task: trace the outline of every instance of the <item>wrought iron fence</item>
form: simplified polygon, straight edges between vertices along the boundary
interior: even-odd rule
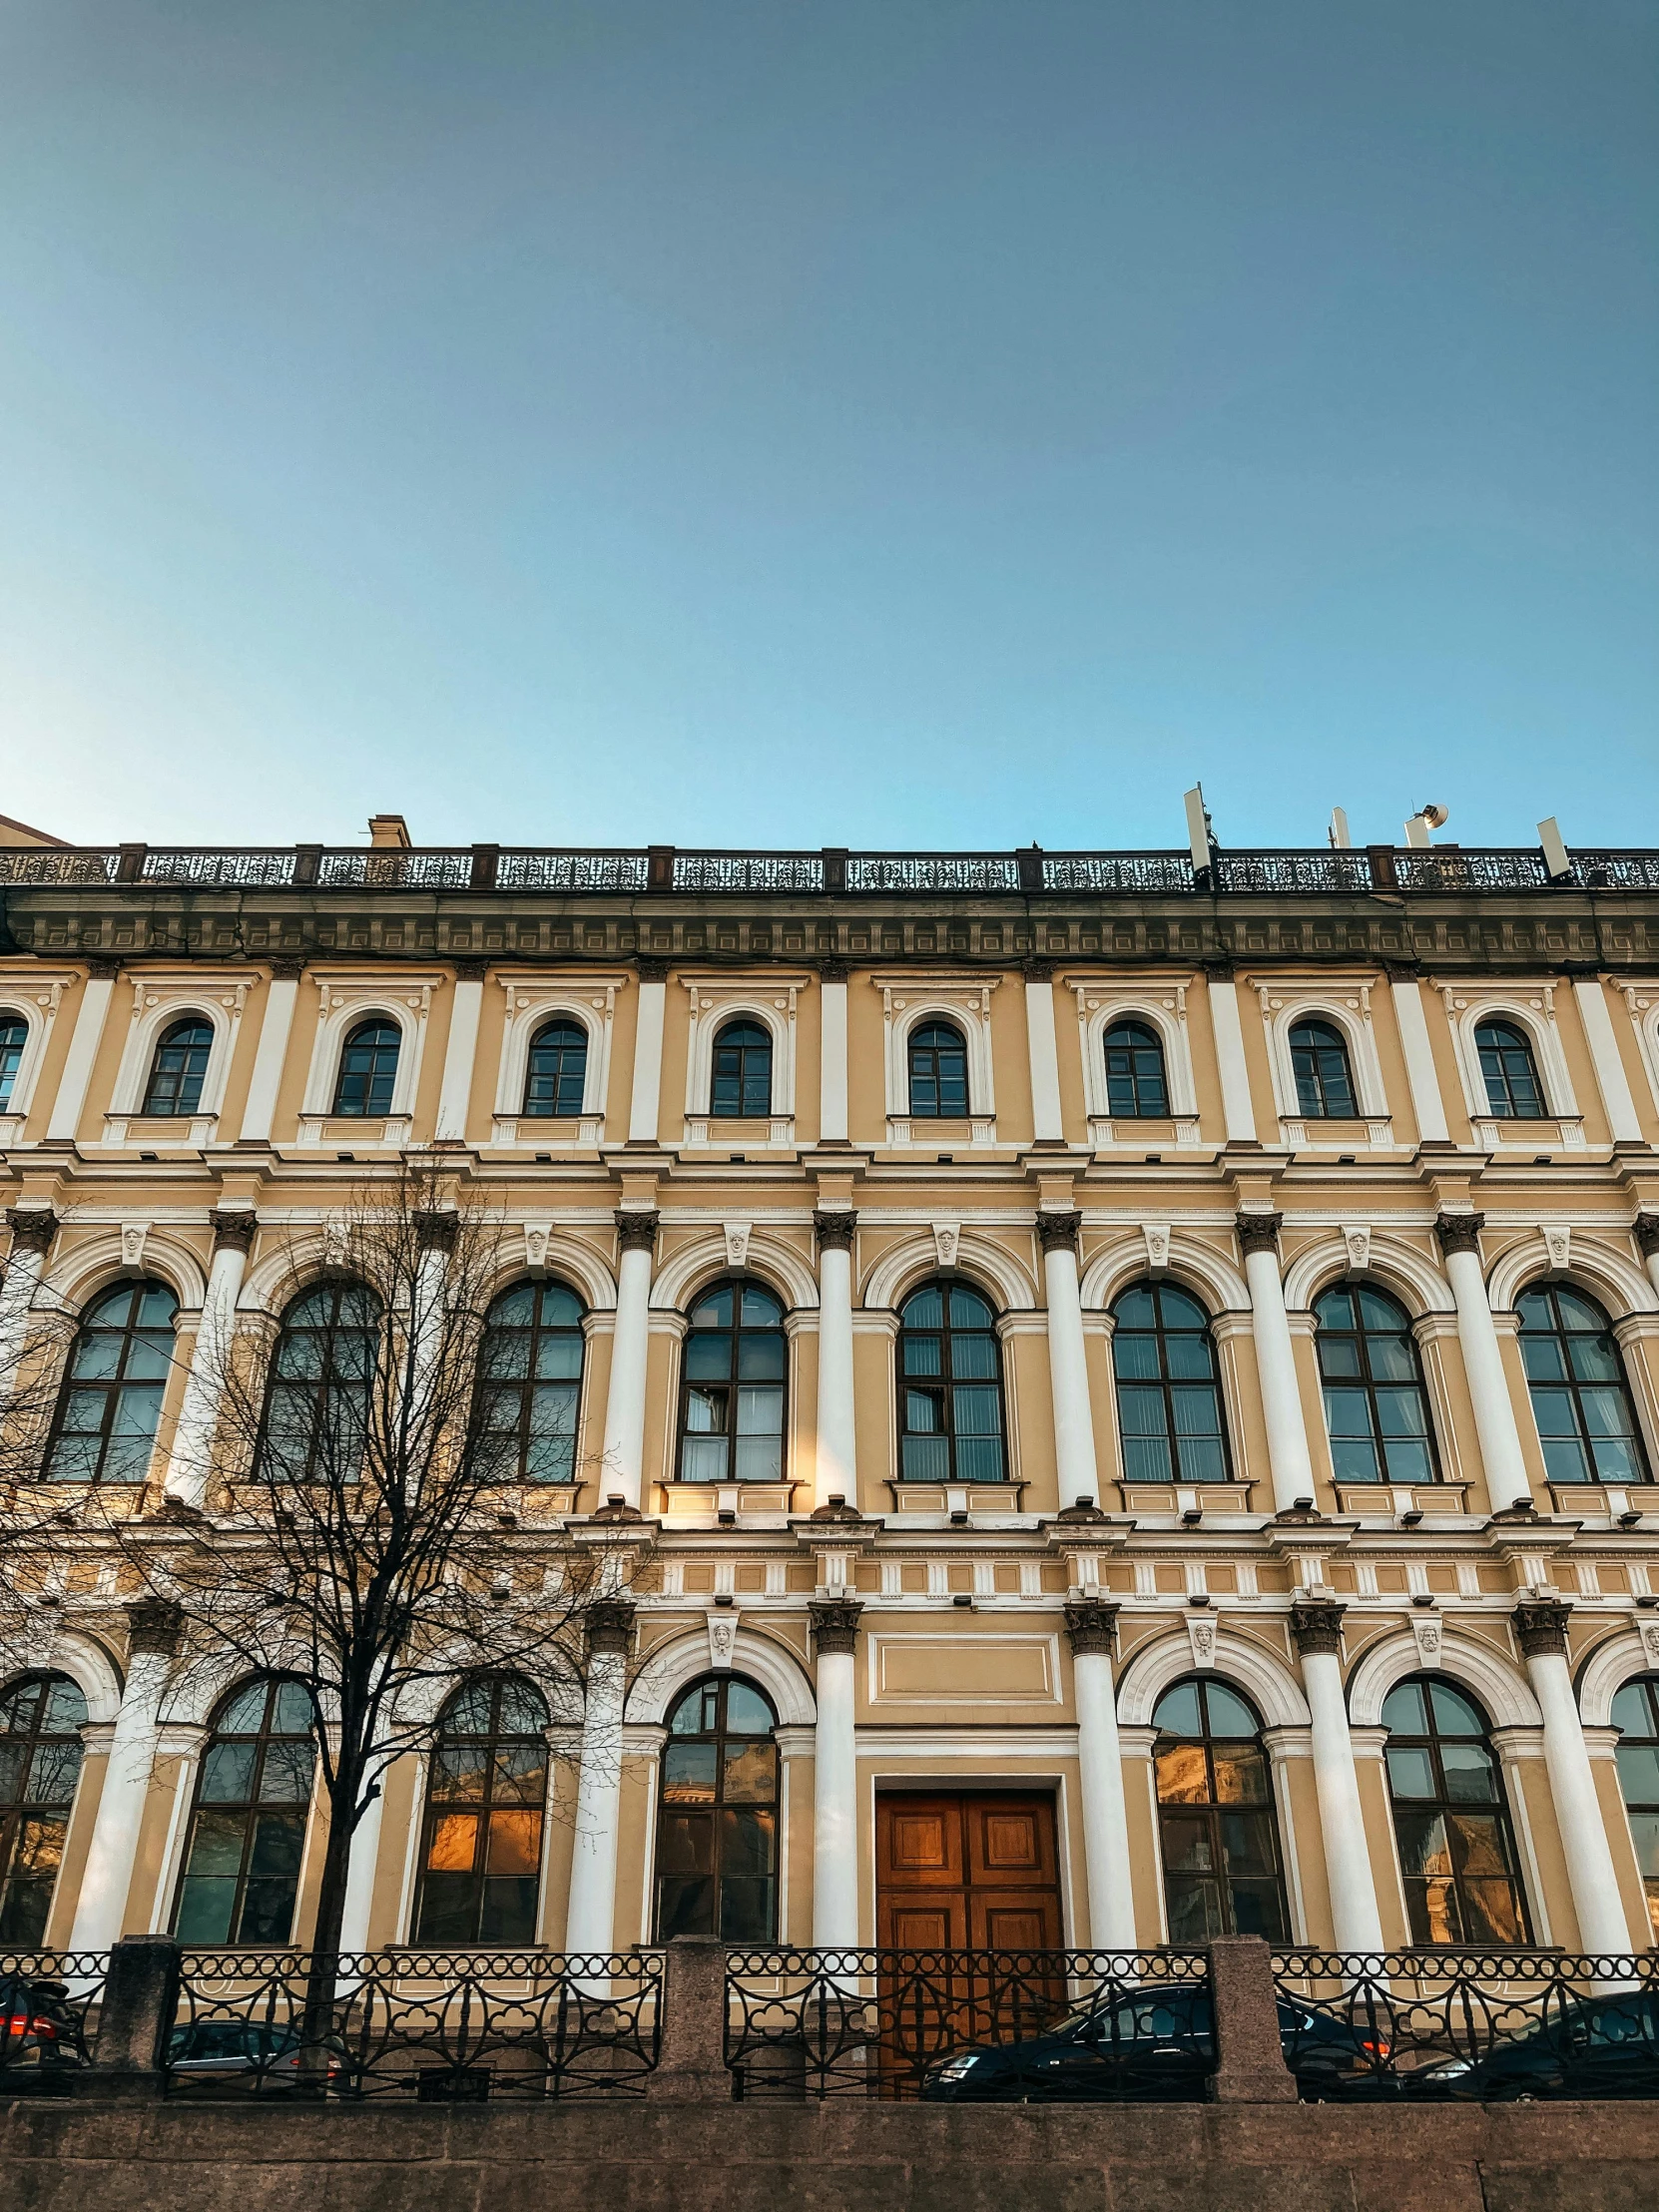
[[[496,862],[495,887],[508,890],[637,891],[646,889],[648,878],[648,855],[642,850],[572,850],[502,849]]]
[[[1100,894],[1186,892],[1194,888],[1190,856],[1177,850],[1140,852],[1044,854],[1041,859],[1042,889],[1046,892],[1075,892]]]
[[[672,887],[676,890],[738,892],[817,892],[825,889],[825,864],[822,852],[747,853],[743,852],[676,852],[672,864]]]
[[[1497,2101],[1558,2096],[1659,2098],[1659,1954],[1577,1955],[1545,1950],[1424,1949],[1359,1954],[1300,1949],[1272,1953],[1285,2054],[1304,2098],[1311,2101]]]
[[[1201,2099],[1215,2062],[1210,2022],[1209,1969],[1205,1953],[1180,1951],[775,1949],[731,1952],[728,1959],[727,2059],[737,2096],[857,2096],[909,2100],[1183,2101]]]
[[[91,2063],[91,2021],[101,1999],[110,1964],[109,1952],[0,1951],[0,2094],[57,2093],[70,2088],[75,2074]]]
[[[408,1950],[343,1955],[332,1961],[326,2029],[306,2020],[314,1968],[331,1964],[297,1952],[185,1950],[181,1955],[178,2001],[162,2057],[168,2094],[201,2096],[301,2095],[468,2103],[489,2098],[640,2094],[659,2059],[663,1971],[660,1952],[600,1954]]]

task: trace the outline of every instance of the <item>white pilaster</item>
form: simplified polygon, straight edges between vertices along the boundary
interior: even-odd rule
[[[843,1599],[813,1606],[812,1614],[817,1646],[813,1924],[813,1944],[818,1948],[850,1949],[859,1943],[855,1733],[855,1648],[859,1606]]]
[[[1543,1752],[1583,1951],[1605,1955],[1626,1953],[1633,1947],[1568,1667],[1565,1636],[1566,1608],[1548,1604],[1517,1607],[1516,1622],[1531,1685],[1543,1718]],[[1648,1935],[1643,1931],[1641,1947],[1647,1947]]]
[[[235,1327],[235,1315],[257,1220],[251,1209],[215,1211],[216,1247],[165,1481],[166,1494],[199,1506],[210,1479],[214,1439]]]
[[[641,1503],[644,1428],[649,1332],[649,1300],[658,1215],[650,1210],[619,1210],[616,1216],[621,1249],[618,1276],[618,1292],[604,1432],[603,1461],[598,1475],[601,1498],[620,1493],[635,1508]]]
[[[1095,1949],[1135,1948],[1137,1939],[1126,1802],[1110,1648],[1114,1609],[1094,1600],[1068,1606],[1067,1623],[1073,1647],[1074,1684],[1079,1736],[1079,1773],[1089,1915],[1089,1944]]]
[[[1482,1215],[1441,1215],[1436,1224],[1457,1316],[1457,1327],[1486,1483],[1488,1510],[1498,1511],[1518,1502],[1531,1502],[1531,1493],[1501,1350],[1491,1314],[1477,1243]]]
[[[58,1226],[58,1218],[50,1207],[8,1208],[6,1218],[12,1233],[3,1281],[0,1285],[0,1406],[8,1399],[27,1341],[31,1314],[44,1270],[46,1258]]]
[[[384,1774],[381,1775],[382,1788],[367,1805],[350,1839],[345,1892],[338,1947],[342,1953],[356,1954],[367,1950],[371,1907],[382,1825]]]
[[[156,1760],[161,1707],[171,1672],[178,1631],[167,1607],[144,1600],[129,1609],[132,1641],[126,1684],[111,1743],[103,1792],[99,1801],[68,1947],[75,1952],[107,1950],[121,1935],[138,1854],[145,1809]]]
[[[1208,983],[1208,993],[1222,1095],[1225,1132],[1229,1141],[1249,1142],[1258,1138],[1235,983],[1230,976],[1212,976]]]
[[[1313,1498],[1315,1490],[1292,1338],[1284,1299],[1277,1244],[1279,1215],[1240,1213],[1237,1221],[1252,1304],[1253,1332],[1267,1433],[1275,1510],[1287,1510],[1300,1498]]]
[[[1341,1607],[1297,1607],[1292,1620],[1311,1717],[1311,1747],[1336,1949],[1350,1952],[1380,1952],[1384,1946],[1361,1801],[1343,1681],[1340,1641]]]
[[[46,1132],[49,1141],[74,1141],[77,1136],[113,990],[114,968],[108,973],[90,973],[81,1001]]]
[[[1038,1215],[1038,1233],[1043,1245],[1047,1333],[1059,1494],[1063,1506],[1099,1502],[1099,1484],[1080,1298],[1076,1242],[1080,1219],[1075,1213]]]
[[[1030,1077],[1033,1108],[1033,1135],[1037,1142],[1058,1142],[1063,1135],[1052,974],[1041,963],[1037,972],[1027,972],[1024,985]]]
[[[241,1129],[243,1141],[267,1141],[271,1137],[297,998],[298,973],[275,972],[266,992],[257,1049]]]
[[[654,1143],[658,1137],[663,1040],[666,1000],[666,970],[641,962],[639,996],[629,1127],[629,1142]]]
[[[575,1832],[566,1924],[566,1950],[571,1953],[606,1954],[614,1945],[627,1646],[634,1610],[628,1603],[607,1601],[594,1609],[588,1625],[588,1675],[579,1769]]]
[[[851,1243],[855,1227],[855,1215],[822,1210],[815,1217],[819,1240],[819,1362],[815,1483],[816,1503],[823,1504],[837,1493],[856,1505],[856,1436],[853,1374]]]
[[[484,986],[481,962],[476,964],[478,972],[461,972],[455,981],[434,1135],[439,1143],[465,1141]]]
[[[820,976],[821,1066],[820,1143],[842,1143],[849,1137],[847,1081],[847,985],[844,975],[837,972]]]
[[[1573,977],[1574,995],[1586,1036],[1596,1080],[1614,1142],[1641,1142],[1641,1124],[1619,1051],[1602,981],[1598,975]]]
[[[1418,982],[1413,975],[1394,976],[1389,982],[1419,1141],[1446,1142],[1449,1134]]]

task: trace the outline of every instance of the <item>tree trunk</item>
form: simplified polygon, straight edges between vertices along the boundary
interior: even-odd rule
[[[355,1805],[357,1779],[354,1773],[349,1784],[343,1764],[336,1771],[318,1900],[317,1914],[304,1994],[299,2069],[308,2093],[320,2094],[326,2084],[331,2041],[336,2031],[336,1994],[340,1966],[339,1943],[343,1918],[353,1824],[349,1816]]]

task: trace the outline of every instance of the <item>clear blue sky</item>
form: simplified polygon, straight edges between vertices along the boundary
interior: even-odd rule
[[[81,839],[354,841],[371,810],[403,811],[418,841],[1113,845],[1181,842],[1180,791],[1202,775],[1224,842],[1320,842],[1334,802],[1365,840],[1438,799],[1463,842],[1529,841],[1547,812],[1575,838],[1659,844],[1659,6],[1624,0],[10,0],[0,10],[0,811]]]

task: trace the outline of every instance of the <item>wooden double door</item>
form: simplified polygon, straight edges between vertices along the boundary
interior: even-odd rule
[[[1048,1950],[1063,1947],[1054,1800],[1043,1793],[966,1792],[945,1794],[876,1794],[876,1869],[877,1942],[882,1948],[905,1950]]]

